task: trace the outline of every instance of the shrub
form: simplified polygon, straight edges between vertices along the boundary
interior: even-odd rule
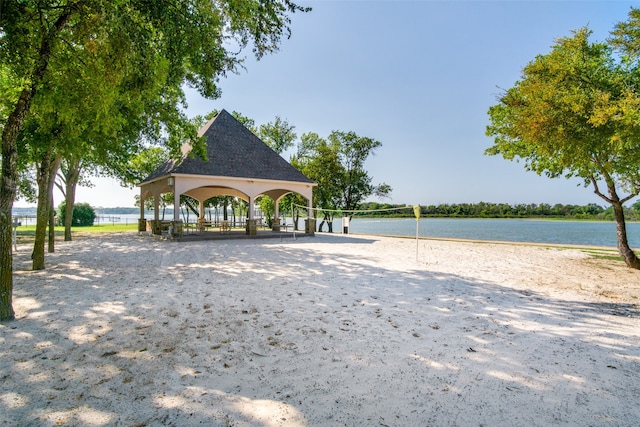
[[[87,203],[75,203],[73,211],[72,226],[93,226],[96,215],[94,209]],[[61,224],[65,224],[66,212],[66,202],[63,201],[58,208],[58,217]]]

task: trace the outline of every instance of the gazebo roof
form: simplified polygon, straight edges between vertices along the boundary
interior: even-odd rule
[[[314,182],[292,166],[224,109],[199,130],[199,134],[205,137],[207,149],[207,162],[196,156],[190,157],[186,154],[179,161],[171,160],[166,162],[147,177],[141,184],[172,174],[231,177],[286,181],[314,184]]]

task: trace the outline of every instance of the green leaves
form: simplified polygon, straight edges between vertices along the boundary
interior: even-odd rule
[[[640,163],[640,93],[637,86],[631,83],[638,79],[637,73],[616,62],[613,49],[605,43],[589,43],[590,30],[584,28],[574,32],[572,36],[559,39],[549,54],[539,56],[524,68],[522,79],[502,95],[498,104],[489,108],[490,124],[487,128],[487,135],[494,137],[494,145],[484,152],[489,155],[500,155],[509,160],[523,158],[528,169],[552,177],[564,175],[582,177],[586,181],[607,175],[615,175],[622,181],[627,180],[626,171],[630,165],[637,168]]]
[[[383,197],[387,196],[391,191],[391,187],[386,184],[382,184],[374,187],[371,183],[371,178],[364,168],[365,161],[382,144],[378,141],[367,137],[360,137],[354,132],[333,131],[326,140],[313,133],[309,133],[302,135],[297,154],[292,162],[307,176],[317,182],[318,186],[314,194],[314,204],[325,209],[335,209],[354,210],[367,197],[373,194]]]
[[[57,155],[81,158],[121,176],[130,156],[151,141],[168,145],[176,157],[185,138],[194,144],[194,151],[203,154],[203,144],[197,137],[197,127],[184,116],[185,96],[183,90],[185,84],[195,87],[204,97],[219,97],[218,80],[228,72],[236,72],[242,62],[241,51],[251,42],[258,57],[276,50],[282,34],[289,32],[290,14],[306,10],[287,0],[233,0],[221,2],[206,0],[42,0],[36,1],[0,0],[0,84],[3,95],[0,105],[2,137],[2,178],[0,182],[0,218],[8,218],[15,198],[19,164],[38,159],[18,157],[18,139],[22,138],[22,154],[37,151],[45,138]],[[9,221],[0,221],[0,294],[12,295],[12,261]],[[0,301],[0,320],[13,317],[10,301]],[[33,141],[23,132],[26,122],[30,128],[28,135],[42,135]]]
[[[268,123],[260,126],[257,135],[278,154],[281,154],[292,146],[297,137],[294,125],[290,125],[286,119],[282,119],[277,115],[273,123]]]
[[[489,108],[490,124],[487,128],[486,134],[494,138],[494,145],[484,152],[489,155],[502,155],[506,160],[524,159],[526,169],[554,178],[561,176],[582,178],[586,186],[592,185],[596,194],[613,206],[615,212],[619,252],[629,267],[640,268],[640,261],[629,247],[626,235],[623,204],[640,193],[640,71],[636,62],[640,56],[640,11],[632,9],[629,22],[618,24],[608,43],[590,43],[591,32],[586,28],[575,31],[572,36],[558,39],[550,53],[538,56],[524,68],[521,79],[501,96],[498,104]],[[604,181],[607,188],[606,194],[600,191],[599,184]],[[620,190],[629,193],[624,198],[617,195]]]

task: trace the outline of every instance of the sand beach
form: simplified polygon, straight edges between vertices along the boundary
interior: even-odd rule
[[[282,239],[175,242],[129,233],[79,237],[75,242],[58,242],[56,253],[47,255],[46,271],[30,271],[30,246],[20,246],[14,256],[14,304],[17,320],[0,324],[0,426],[546,426],[551,425],[640,426],[640,272],[628,269],[620,262],[596,258],[586,250],[535,245],[429,240],[338,234]]]

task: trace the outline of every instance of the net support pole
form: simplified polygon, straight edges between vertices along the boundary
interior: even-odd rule
[[[416,261],[418,261],[419,243],[419,224],[420,214],[421,209],[419,205],[415,205],[413,208],[416,219]]]
[[[419,242],[419,222],[420,221],[416,220],[416,261],[418,261]]]

